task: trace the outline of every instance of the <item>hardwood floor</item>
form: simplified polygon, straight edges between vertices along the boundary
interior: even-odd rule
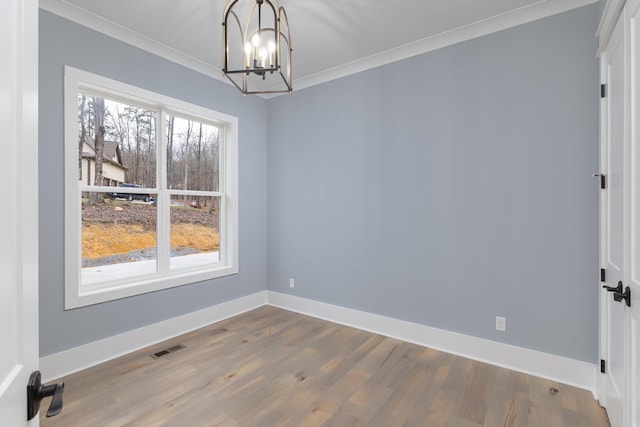
[[[66,377],[63,412],[55,418],[44,418],[50,399],[43,401],[40,413],[41,426],[50,426],[328,426],[609,426],[606,413],[587,391],[351,328],[272,307],[266,306]],[[156,358],[149,355],[180,344],[186,347]]]

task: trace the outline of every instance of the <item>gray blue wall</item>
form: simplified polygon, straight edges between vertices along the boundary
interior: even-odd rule
[[[240,96],[235,88],[45,12],[40,13],[40,349],[43,356],[255,292],[269,289],[591,362],[597,358],[598,188],[591,174],[598,169],[598,69],[595,57],[598,5],[593,5],[463,43],[270,100]],[[63,310],[63,68],[66,64],[240,117],[240,275],[68,311]],[[494,331],[495,315],[507,317],[507,333]],[[296,279],[296,289],[287,287],[290,276]]]
[[[119,333],[257,292],[266,289],[266,195],[267,101],[256,97],[243,97],[235,88],[41,10],[40,15],[40,100],[39,153],[40,175],[40,353],[44,356]],[[64,312],[63,151],[63,69],[65,64],[235,116],[239,118],[239,250],[239,274],[225,278],[171,289]]]
[[[270,101],[268,151],[268,289],[594,363],[597,356],[598,182],[590,175],[598,170],[598,68],[595,55],[598,8],[595,4],[300,91]],[[495,332],[496,315],[507,317],[507,333]],[[289,278],[295,278],[296,289],[289,289]]]

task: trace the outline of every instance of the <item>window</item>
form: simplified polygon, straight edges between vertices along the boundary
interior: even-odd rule
[[[238,273],[237,192],[237,118],[69,67],[65,68],[65,308],[69,309]]]

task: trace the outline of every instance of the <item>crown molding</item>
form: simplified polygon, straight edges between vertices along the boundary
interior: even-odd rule
[[[327,70],[294,81],[296,90],[302,89],[361,72],[366,70],[398,61],[462,42],[510,28],[597,2],[597,0],[543,0],[533,4],[460,27],[383,52],[376,54]]]
[[[39,0],[39,8],[81,25],[151,53],[220,81],[232,85],[223,75],[221,69],[138,33],[105,18],[69,3],[64,0]]]
[[[612,34],[618,19],[627,0],[608,0],[605,5],[599,25],[596,34],[599,40],[598,56],[602,53],[606,47]]]
[[[597,0],[542,0],[536,3],[442,33],[373,55],[305,77],[294,80],[295,90],[306,88],[431,51],[513,27],[597,2]],[[196,71],[230,85],[232,84],[223,76],[221,69],[149,38],[97,15],[71,4],[64,0],[39,0],[40,8],[76,23],[82,25]],[[262,98],[271,98],[278,95],[266,95]]]

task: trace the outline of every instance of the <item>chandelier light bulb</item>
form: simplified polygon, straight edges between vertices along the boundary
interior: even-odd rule
[[[260,38],[259,34],[256,33],[252,38],[253,50],[253,60],[256,61],[258,60],[258,48],[260,44]]]
[[[245,49],[244,64],[246,68],[249,68],[250,66],[251,46],[251,45],[248,41],[245,45]]]
[[[252,43],[254,47],[256,47],[260,45],[260,35],[256,33],[256,34],[253,35],[252,39]]]
[[[268,45],[269,55],[269,64],[270,68],[273,68],[274,67],[275,51],[276,47],[274,42],[273,41],[269,41]]]
[[[261,64],[262,68],[265,68],[266,64],[267,52],[267,50],[263,48],[260,53],[261,59]]]

